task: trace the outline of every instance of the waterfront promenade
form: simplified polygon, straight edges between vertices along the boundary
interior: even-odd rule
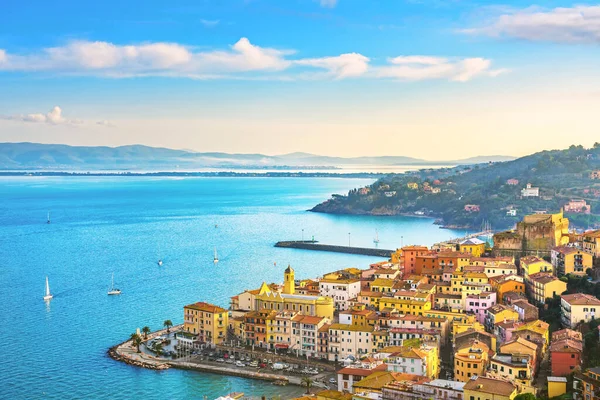
[[[389,259],[394,250],[381,249],[375,248],[363,248],[359,247],[343,246],[320,244],[313,241],[280,241],[275,244],[274,247],[283,248],[290,248],[308,250],[342,253],[371,256],[380,257]]]

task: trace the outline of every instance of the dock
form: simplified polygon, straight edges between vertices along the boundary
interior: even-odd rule
[[[367,248],[344,246],[320,244],[314,241],[281,241],[276,243],[274,247],[283,248],[288,248],[308,250],[333,252],[371,256],[386,258],[390,258],[392,253],[396,251],[394,250],[371,248]]]

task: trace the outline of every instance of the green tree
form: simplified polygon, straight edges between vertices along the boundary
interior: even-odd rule
[[[518,395],[513,399],[516,400],[538,400],[538,398],[534,395],[530,393],[523,393]]]
[[[170,333],[170,327],[174,326],[173,325],[172,321],[168,319],[163,322],[163,324],[167,329],[167,333]]]
[[[135,333],[133,333],[130,338],[131,338],[132,344],[137,347],[137,352],[140,353],[140,347],[143,341],[142,338],[139,334]]]
[[[156,343],[156,345],[154,347],[154,351],[159,355],[161,355],[163,350],[163,345],[160,343]]]
[[[310,394],[310,390],[312,386],[313,382],[313,380],[309,377],[303,377],[301,381],[302,385],[305,386],[306,386],[307,390],[306,389],[306,394]]]
[[[144,326],[142,329],[142,331],[144,334],[144,339],[147,339],[148,338],[148,334],[152,331],[151,330],[148,326]]]

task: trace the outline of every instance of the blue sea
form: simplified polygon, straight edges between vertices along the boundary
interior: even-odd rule
[[[0,177],[0,340],[3,350],[0,365],[0,398],[15,399],[204,399],[212,399],[235,390],[250,396],[281,396],[286,399],[302,392],[301,388],[273,386],[264,382],[171,369],[159,372],[137,368],[113,361],[105,354],[109,347],[124,340],[139,327],[161,328],[163,320],[170,319],[177,325],[183,321],[183,305],[198,301],[207,301],[228,307],[229,297],[246,289],[258,287],[262,281],[281,282],[286,265],[291,264],[298,278],[316,277],[328,271],[349,267],[367,268],[370,263],[381,259],[363,256],[273,248],[276,241],[314,238],[324,243],[371,247],[377,229],[381,248],[396,248],[403,244],[430,244],[465,233],[439,229],[429,219],[397,217],[341,216],[312,213],[305,211],[335,193],[346,193],[349,189],[369,184],[371,180],[316,178],[156,178],[155,177]],[[115,297],[106,295],[112,273],[123,295]],[[42,299],[46,275],[54,297],[48,306]],[[221,262],[213,265],[213,252],[216,247]],[[156,264],[159,257],[165,261],[161,268]],[[52,224],[45,223],[49,211]]]

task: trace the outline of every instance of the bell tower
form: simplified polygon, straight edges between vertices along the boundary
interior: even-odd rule
[[[288,266],[284,272],[284,284],[283,293],[286,294],[294,294],[295,292],[295,275],[294,271],[289,264]]]

